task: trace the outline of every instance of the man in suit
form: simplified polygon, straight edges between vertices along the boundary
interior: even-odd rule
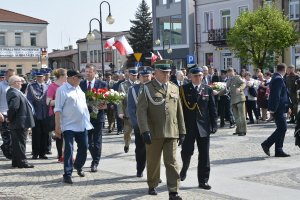
[[[146,153],[145,142],[144,142],[138,126],[136,114],[136,109],[137,99],[139,94],[139,90],[144,86],[142,85],[150,81],[151,81],[152,75],[152,69],[149,67],[140,67],[139,69],[140,83],[133,86],[129,88],[128,92],[128,96],[127,107],[130,120],[132,126],[134,131],[135,139],[135,143],[136,147],[135,152],[136,163],[137,173],[137,177],[143,177],[143,172],[145,167],[146,161]]]
[[[27,130],[35,126],[33,115],[34,111],[32,106],[20,90],[22,86],[22,79],[18,76],[14,75],[9,78],[8,82],[11,88],[8,90],[6,95],[7,99],[8,108],[7,115],[12,136],[12,167],[25,168],[33,168],[34,166],[28,163],[25,153],[26,153],[26,146]]]
[[[245,97],[244,90],[246,86],[245,82],[240,76],[235,74],[234,69],[230,67],[230,68],[227,69],[227,73],[228,79],[226,84],[230,94],[231,98],[231,105],[233,110],[233,114],[235,119],[236,125],[236,130],[234,134],[235,135],[241,136],[245,136],[247,132],[246,120],[245,107],[245,103],[246,99]],[[222,94],[227,92],[226,90],[219,92],[219,95],[223,95]]]
[[[184,73],[180,70],[181,71],[177,71],[176,74],[176,80],[171,80],[174,84],[178,86],[178,87],[188,83],[188,81],[189,80],[185,79]]]
[[[129,75],[129,76],[128,80],[125,81],[120,84],[119,87],[118,91],[121,92],[125,93],[125,97],[122,101],[118,106],[118,116],[122,119],[124,120],[124,143],[125,143],[124,147],[124,151],[126,154],[129,150],[129,146],[131,142],[131,138],[132,128],[129,118],[127,107],[127,96],[129,88],[134,85],[138,83],[137,78],[138,72],[136,67],[133,67],[131,66],[128,71]],[[127,65],[131,65],[132,64],[128,62]]]
[[[27,98],[31,104],[34,108],[35,112],[35,126],[32,130],[32,159],[37,159],[38,157],[41,159],[49,159],[46,155],[47,151],[48,153],[47,144],[49,135],[48,126],[48,122],[47,118],[49,110],[49,108],[46,103],[47,90],[48,86],[45,84],[44,79],[44,74],[40,72],[36,72],[35,74],[36,78],[36,82],[33,83],[28,86],[27,93]]]
[[[271,155],[269,150],[271,146],[275,143],[275,157],[287,157],[291,156],[283,151],[283,145],[285,134],[287,130],[287,121],[286,123],[288,109],[290,102],[286,85],[283,78],[286,72],[286,66],[284,63],[277,65],[277,72],[273,74],[273,76],[269,86],[270,88],[270,93],[268,103],[268,109],[275,119],[276,129],[261,145],[264,152],[269,156]]]
[[[179,95],[179,90],[177,86],[169,80],[172,62],[169,60],[160,60],[155,63],[155,79],[145,84],[138,95],[137,112],[137,118],[140,131],[146,144],[147,176],[147,181],[149,189],[148,193],[151,195],[157,195],[156,187],[158,186],[160,179],[160,167],[161,155],[163,151],[164,163],[166,167],[167,183],[169,194],[169,199],[174,200],[181,200],[182,198],[178,195],[178,191],[180,179],[176,159],[176,150],[177,146],[182,144],[186,132],[185,127],[181,103]]]
[[[88,142],[89,148],[88,146],[92,159],[91,168],[91,172],[97,172],[97,168],[100,160],[101,159],[102,147],[102,130],[105,120],[105,110],[108,106],[105,104],[101,104],[98,108],[97,118],[90,118],[90,121],[94,128],[88,131]],[[85,69],[86,80],[82,80],[80,83],[80,87],[83,92],[86,93],[89,89],[89,91],[93,89],[94,88],[98,90],[99,89],[107,89],[107,85],[106,82],[100,80],[96,80],[95,77],[96,73],[96,69],[94,65],[92,64],[87,64],[86,68]]]
[[[202,66],[203,73],[203,77],[202,82],[203,84],[207,85],[211,84],[211,78],[208,72],[208,67],[206,66]]]
[[[208,86],[202,83],[203,74],[202,69],[196,66],[190,69],[191,77],[191,83],[184,85],[180,88],[180,95],[182,103],[184,116],[185,125],[187,132],[185,139],[183,142],[182,147],[181,156],[183,164],[182,169],[180,173],[181,181],[184,181],[186,178],[186,174],[189,167],[190,161],[194,151],[194,144],[196,139],[199,154],[198,159],[198,178],[199,188],[206,189],[208,190],[212,188],[208,183],[209,176],[210,172],[210,168],[209,149],[210,133],[215,133],[217,130],[217,112],[212,89]]]

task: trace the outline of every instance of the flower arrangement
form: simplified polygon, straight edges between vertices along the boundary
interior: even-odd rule
[[[111,89],[110,90],[104,89],[97,89],[93,88],[93,89],[86,92],[86,98],[89,109],[91,111],[90,116],[95,119],[97,118],[98,110],[99,105],[104,104],[110,103],[115,104],[119,104],[124,99],[125,95],[124,93],[120,93]]]
[[[220,92],[218,91],[220,91],[225,89],[226,87],[226,83],[224,82],[215,82],[209,85],[213,90]]]

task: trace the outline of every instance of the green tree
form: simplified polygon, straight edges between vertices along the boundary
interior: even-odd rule
[[[248,64],[252,64],[256,67],[261,68],[267,68],[275,59],[276,61],[281,54],[283,49],[293,45],[296,43],[299,37],[295,24],[288,19],[284,14],[274,6],[267,6],[259,9],[253,12],[243,12],[236,21],[234,27],[228,32],[228,44],[237,57],[238,57]]]
[[[139,5],[136,13],[135,14],[135,20],[129,20],[132,24],[132,26],[129,33],[130,35],[128,39],[135,53],[142,53],[143,55],[141,59],[141,62],[145,62],[145,57],[149,57],[150,51],[152,51],[153,47],[153,37],[152,18],[152,14],[149,10],[149,7],[145,1],[146,0],[142,0],[142,1]]]

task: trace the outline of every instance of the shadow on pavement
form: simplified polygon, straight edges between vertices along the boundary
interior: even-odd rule
[[[263,157],[252,157],[248,158],[239,158],[227,159],[217,160],[211,161],[211,164],[216,165],[232,164],[237,163],[247,162],[256,161],[265,160],[265,158]]]

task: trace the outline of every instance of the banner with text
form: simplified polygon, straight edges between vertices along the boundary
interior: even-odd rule
[[[0,57],[39,57],[41,54],[41,49],[39,48],[19,48],[15,47],[11,48],[7,47],[0,47]]]

